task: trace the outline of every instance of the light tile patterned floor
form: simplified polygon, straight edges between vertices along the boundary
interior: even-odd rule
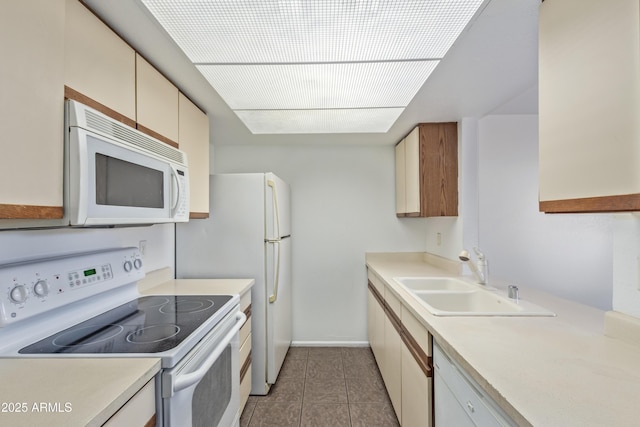
[[[396,427],[398,423],[370,348],[366,347],[291,347],[288,353],[276,383],[267,396],[250,396],[241,418],[241,426],[349,427],[369,427],[373,426]]]

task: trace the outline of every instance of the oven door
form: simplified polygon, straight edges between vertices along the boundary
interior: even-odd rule
[[[173,368],[164,370],[161,375],[162,405],[162,425],[166,427],[211,426],[229,427],[239,425],[239,391],[240,382],[239,347],[239,330],[246,320],[246,316],[242,312],[236,311],[227,316],[207,335]]]

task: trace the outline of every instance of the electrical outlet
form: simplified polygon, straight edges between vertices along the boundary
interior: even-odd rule
[[[441,246],[442,240],[442,235],[439,231],[436,235],[436,240],[437,246]]]
[[[140,240],[139,243],[139,250],[142,257],[144,257],[146,253],[146,249],[147,241],[145,240]]]

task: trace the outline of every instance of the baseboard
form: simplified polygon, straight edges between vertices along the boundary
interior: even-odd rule
[[[370,346],[368,341],[292,341],[291,347],[368,347]]]

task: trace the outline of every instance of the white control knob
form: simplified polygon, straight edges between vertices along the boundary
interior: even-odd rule
[[[44,297],[48,295],[49,291],[49,287],[48,283],[44,280],[38,280],[35,284],[33,289],[35,294],[36,295],[40,297]]]
[[[125,261],[124,265],[124,269],[127,273],[131,271],[133,267],[131,261]]]
[[[22,285],[17,285],[11,290],[9,295],[11,300],[16,303],[22,303],[26,301],[27,297],[27,292],[26,288]]]
[[[138,270],[142,267],[142,260],[138,258],[136,259],[135,259],[133,264],[134,264],[135,269]]]

